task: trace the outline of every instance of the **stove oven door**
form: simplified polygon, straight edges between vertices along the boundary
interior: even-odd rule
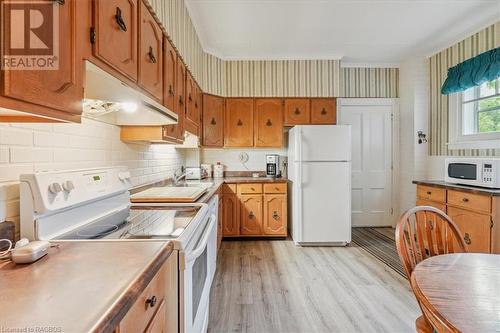
[[[180,298],[180,331],[183,332],[195,333],[206,332],[208,323],[209,302],[210,290],[214,275],[216,266],[217,219],[215,215],[211,215],[203,233],[194,242],[194,248],[181,251],[179,259],[180,279],[180,288],[179,292]]]

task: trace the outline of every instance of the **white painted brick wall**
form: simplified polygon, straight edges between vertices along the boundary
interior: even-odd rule
[[[125,144],[119,140],[120,128],[90,120],[83,119],[81,124],[0,124],[0,222],[5,220],[14,221],[18,226],[19,220],[19,188],[18,181],[20,174],[46,170],[76,169],[85,168],[124,165],[130,168],[133,184],[137,185],[172,177],[174,171],[184,164],[185,160],[183,150],[175,148],[169,145],[145,145]]]

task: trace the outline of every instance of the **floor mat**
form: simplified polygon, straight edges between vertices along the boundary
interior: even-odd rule
[[[393,229],[391,228],[382,228],[360,227],[352,228],[352,242],[366,251],[395,271],[406,278],[406,274],[398,256],[395,241],[390,230],[382,230],[385,229]]]

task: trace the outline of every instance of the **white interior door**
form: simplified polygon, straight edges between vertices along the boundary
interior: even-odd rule
[[[391,118],[392,110],[392,105],[371,105],[364,103],[358,104],[340,105],[340,123],[352,125],[352,149],[352,226],[392,226],[391,214],[392,182],[392,122]]]

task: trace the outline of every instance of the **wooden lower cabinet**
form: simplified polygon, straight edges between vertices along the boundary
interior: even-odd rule
[[[286,236],[287,234],[286,226],[287,214],[287,198],[285,194],[264,194],[264,204],[263,233],[267,235]]]
[[[222,194],[222,208],[221,212],[222,218],[222,232],[223,236],[239,236],[239,202],[238,198],[236,194]]]
[[[223,237],[253,237],[258,236],[283,237],[287,237],[287,188],[285,183],[266,184],[258,183],[253,183],[249,184],[224,184],[220,211],[222,218],[222,233]]]
[[[262,195],[242,195],[239,197],[240,203],[240,235],[251,235],[256,236],[262,234],[262,224],[263,220],[262,207]]]
[[[439,209],[446,213],[457,225],[468,247],[469,252],[492,253],[500,254],[500,197],[486,194],[471,193],[466,191],[461,191],[454,188],[452,189],[421,185],[417,185],[417,205],[425,205],[434,207]]]
[[[490,252],[491,230],[491,219],[489,215],[482,214],[454,207],[448,207],[448,215],[456,224],[460,230],[468,247],[469,252],[479,252],[486,253]]]
[[[167,260],[162,267],[144,290],[117,327],[115,331],[119,333],[158,332],[178,332],[178,265],[177,256],[174,252]]]

